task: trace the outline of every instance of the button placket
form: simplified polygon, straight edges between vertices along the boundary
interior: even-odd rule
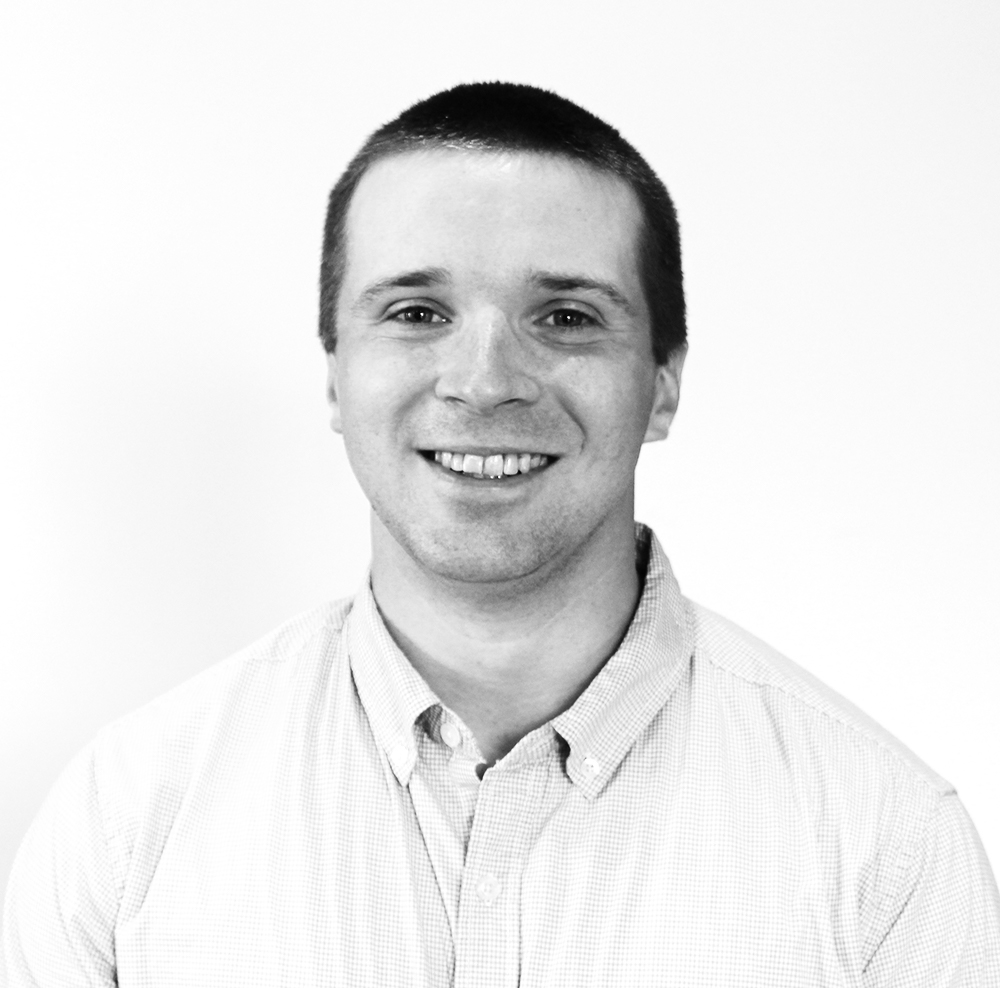
[[[455,785],[465,788],[478,788],[480,780],[477,770],[479,764],[473,756],[475,746],[464,742],[463,731],[454,720],[445,715],[438,729],[440,739],[450,751],[450,756],[447,764],[449,776]]]
[[[543,789],[548,779],[548,766],[541,760],[533,764],[524,764],[488,771],[481,782],[473,825],[466,856],[460,900],[456,949],[455,986],[517,986],[520,968],[520,903],[518,893],[521,868],[538,825]]]

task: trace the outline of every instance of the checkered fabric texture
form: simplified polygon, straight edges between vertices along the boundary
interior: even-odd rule
[[[952,787],[860,712],[761,642],[681,596],[666,559],[648,529],[637,529],[648,565],[642,600],[623,644],[571,709],[527,737],[485,773],[474,740],[461,720],[442,705],[393,644],[366,583],[357,597],[292,620],[259,643],[105,729],[64,771],[20,848],[5,900],[0,982],[13,988],[120,985],[124,988],[371,986],[490,988],[582,986],[768,986],[1000,986],[1000,901],[982,846]]]

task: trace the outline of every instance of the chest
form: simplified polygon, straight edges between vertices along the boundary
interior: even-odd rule
[[[223,985],[537,986],[630,985],[850,985],[853,931],[849,904],[831,893],[830,865],[793,793],[752,786],[738,790],[686,772],[673,772],[652,754],[628,759],[598,798],[585,799],[553,760],[485,777],[464,848],[451,846],[455,838],[371,752],[357,751],[349,773],[313,766],[305,779],[292,770],[261,780],[260,791],[238,806],[217,790],[185,805],[156,860],[143,863],[141,846],[134,866],[150,875],[116,932],[120,984]]]

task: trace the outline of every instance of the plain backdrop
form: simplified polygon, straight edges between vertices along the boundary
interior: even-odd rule
[[[62,766],[101,726],[236,650],[295,612],[357,588],[368,558],[368,511],[326,417],[323,356],[315,336],[317,267],[325,194],[366,133],[417,99],[461,81],[501,78],[551,87],[616,124],[661,174],[677,200],[684,238],[691,338],[681,408],[669,441],[642,453],[636,513],[658,531],[686,593],[751,630],[853,700],[956,785],[995,864],[1000,863],[1000,670],[1000,303],[1000,5],[968,0],[558,2],[169,2],[30,2],[4,4],[0,29],[0,327],[0,602],[0,884],[4,884],[18,842]]]

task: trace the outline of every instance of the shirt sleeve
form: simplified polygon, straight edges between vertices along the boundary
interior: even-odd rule
[[[95,988],[115,985],[114,930],[118,899],[114,869],[103,826],[94,763],[94,749],[92,745],[80,753],[63,772],[29,830],[17,854],[6,893],[0,949],[0,983],[8,988]]]
[[[1000,984],[1000,898],[984,849],[973,824],[954,791],[942,798],[928,826],[924,846],[915,858],[912,881],[900,892],[900,907],[865,970],[865,988],[997,988]]]

